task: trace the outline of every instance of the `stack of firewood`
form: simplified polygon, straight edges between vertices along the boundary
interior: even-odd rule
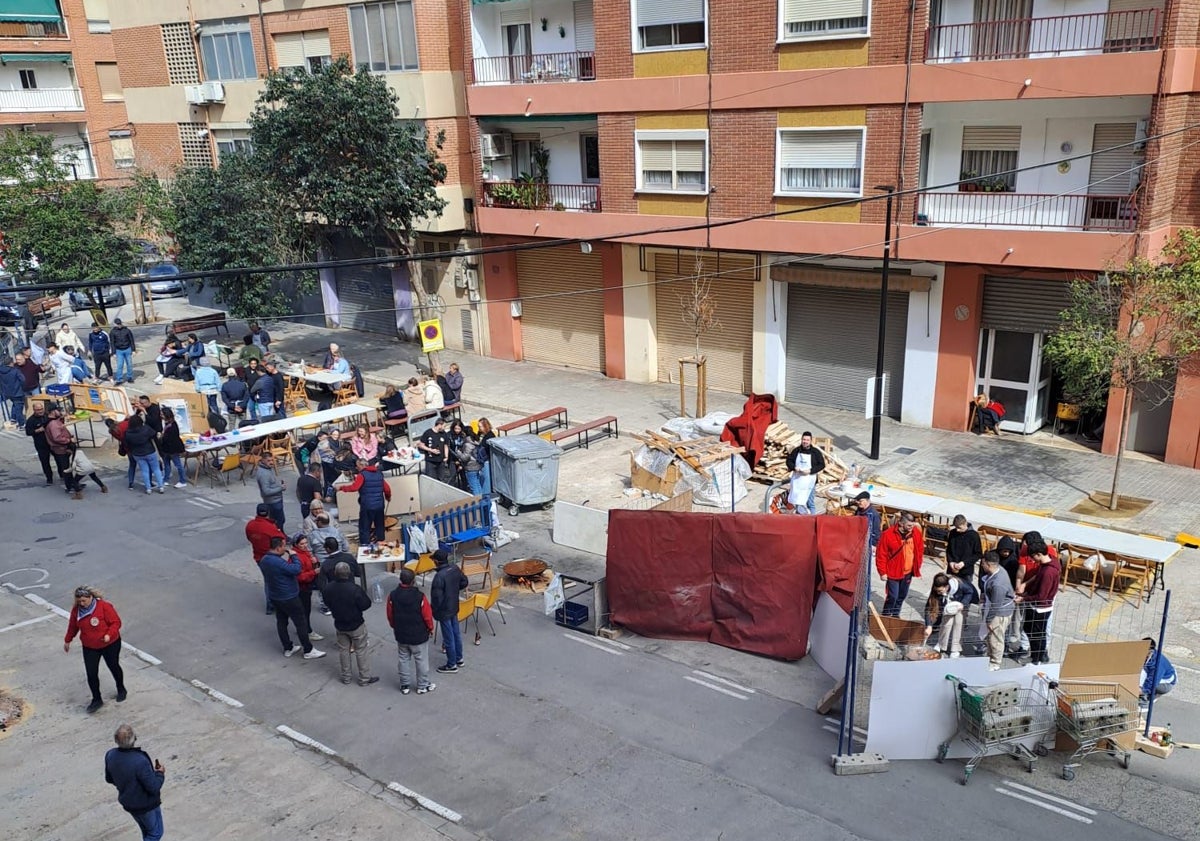
[[[788,478],[787,457],[801,442],[801,433],[792,431],[785,422],[775,422],[766,429],[763,455],[759,463],[755,467],[752,478],[768,482],[780,481]],[[819,485],[844,481],[849,471],[847,467],[834,453],[831,439],[827,437],[814,437],[813,445],[825,455],[826,467],[817,479]]]

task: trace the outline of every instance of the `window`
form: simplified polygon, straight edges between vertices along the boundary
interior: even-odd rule
[[[37,85],[35,71],[26,69],[20,69],[19,74],[22,89],[29,90],[37,89]]]
[[[776,193],[784,195],[861,196],[864,140],[865,128],[851,128],[811,129],[778,129]]]
[[[314,30],[303,32],[278,34],[274,36],[276,62],[279,68],[301,68],[310,74],[331,63],[331,51],[328,30]]]
[[[353,6],[349,7],[349,14],[352,44],[355,62],[360,67],[366,67],[373,71],[398,71],[418,69],[417,43],[412,0],[397,0],[387,2]]]
[[[844,37],[864,36],[869,33],[868,0],[778,0],[780,11],[780,33],[780,41]]]
[[[117,63],[97,63],[95,66],[100,90],[103,101],[124,101],[123,88],[120,77]]]
[[[84,9],[89,33],[98,34],[111,33],[111,26],[109,17],[108,0],[83,0]]]
[[[249,128],[233,128],[231,129],[214,129],[212,133],[219,158],[236,153],[250,153],[252,149]]]
[[[637,171],[637,190],[645,192],[707,193],[707,131],[644,131],[636,133]]]
[[[135,164],[133,144],[130,131],[126,130],[108,131],[109,141],[114,163],[117,168],[132,168]]]
[[[634,0],[635,34],[635,49],[643,51],[649,50],[700,47],[706,45],[706,0]]]
[[[600,183],[600,165],[598,135],[594,134],[582,134],[580,138],[582,183]]]
[[[233,80],[258,78],[249,23],[245,20],[223,20],[203,23],[200,30],[200,46],[205,78],[211,80]]]
[[[964,126],[963,133],[960,180],[960,190],[966,187],[969,191],[981,189],[993,192],[1014,191],[1017,176],[1013,170],[1017,169],[1021,134],[1021,126]]]

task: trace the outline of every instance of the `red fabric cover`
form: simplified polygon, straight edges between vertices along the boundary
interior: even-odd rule
[[[742,414],[728,421],[720,436],[722,441],[745,448],[745,458],[751,467],[756,466],[764,453],[765,434],[767,427],[776,422],[778,417],[778,407],[774,395],[769,394],[761,395],[751,394],[746,400]]]
[[[699,513],[612,510],[609,515],[607,577],[608,598],[613,621],[645,636],[714,642],[732,648],[789,660],[801,659],[806,652],[821,559],[826,558],[825,578],[836,594],[843,590],[852,597],[865,542],[866,519],[753,514]],[[824,533],[833,544],[818,552],[818,536]],[[832,521],[822,533],[822,522]]]
[[[817,588],[821,592],[827,592],[847,614],[852,610],[860,572],[867,546],[868,538],[866,517],[815,516],[819,566]]]

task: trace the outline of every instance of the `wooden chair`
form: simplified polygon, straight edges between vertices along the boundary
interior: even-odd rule
[[[348,381],[335,390],[335,406],[343,406],[352,405],[358,402],[359,398],[356,387],[353,381]]]
[[[293,469],[297,469],[292,441],[288,434],[284,433],[279,435],[270,435],[267,440],[267,448],[269,453],[275,460],[277,473],[280,464],[287,463],[291,465]]]
[[[1139,608],[1143,598],[1149,596],[1154,578],[1156,564],[1149,560],[1129,557],[1122,555],[1114,555],[1111,559],[1116,565],[1111,578],[1109,593],[1111,598],[1117,590],[1117,581],[1128,582],[1136,587],[1137,597],[1134,603],[1135,608]],[[1124,585],[1121,589],[1122,598],[1129,591],[1130,587]]]
[[[264,440],[259,440],[251,445],[249,451],[241,455],[241,461],[246,470],[252,471],[256,469],[262,458],[267,452],[267,442]]]
[[[483,576],[479,583],[481,589],[486,588],[492,583],[491,560],[491,551],[462,555],[460,566],[463,573],[468,579],[469,584],[472,576],[481,575]]]
[[[487,592],[478,593],[473,596],[474,608],[473,614],[476,622],[477,634],[479,630],[478,618],[481,613],[487,621],[492,635],[497,636],[487,611],[494,607],[497,609],[503,624],[507,624],[498,601],[501,589],[500,581],[495,581]]]
[[[945,557],[947,545],[947,538],[939,536],[931,536],[931,528],[939,533],[948,533],[952,528],[952,518],[947,516],[926,514],[920,518],[920,523],[924,537],[925,556],[929,558],[941,558],[943,570],[946,566]]]
[[[205,471],[208,475],[210,480],[210,488],[221,482],[227,489],[229,485],[229,476],[234,470],[239,471],[241,482],[245,486],[245,465],[243,465],[241,455],[237,453],[225,454],[218,465],[211,462],[205,462]]]
[[[1089,590],[1089,598],[1093,597],[1100,579],[1100,575],[1105,559],[1102,554],[1091,548],[1065,543],[1059,546],[1060,560],[1063,570],[1062,579],[1064,584],[1069,584],[1073,572],[1079,573],[1080,583],[1086,583]],[[1087,566],[1088,560],[1094,557],[1096,561],[1094,568],[1089,570]]]
[[[284,399],[284,403],[287,410],[294,413],[302,406],[307,406],[307,395],[304,382],[302,379],[294,377],[288,377],[285,383]]]

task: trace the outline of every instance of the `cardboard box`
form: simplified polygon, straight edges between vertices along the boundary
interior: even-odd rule
[[[1136,736],[1135,743],[1138,750],[1149,755],[1164,759],[1170,756],[1174,749],[1174,744],[1162,745],[1138,733]],[[1151,734],[1164,732],[1168,729],[1164,727],[1153,726],[1149,729]]]
[[[1136,699],[1140,690],[1140,674],[1151,644],[1143,639],[1125,642],[1099,643],[1073,643],[1067,646],[1059,676],[1062,682],[1077,681],[1120,684]],[[1127,751],[1135,750],[1134,733],[1124,733],[1111,740]],[[1059,751],[1075,743],[1060,732],[1057,743]]]
[[[669,497],[674,496],[674,489],[680,478],[680,472],[678,466],[673,462],[669,465],[665,476],[661,478],[642,468],[636,463],[635,456],[631,452],[630,459],[631,487],[641,490],[646,490]]]

